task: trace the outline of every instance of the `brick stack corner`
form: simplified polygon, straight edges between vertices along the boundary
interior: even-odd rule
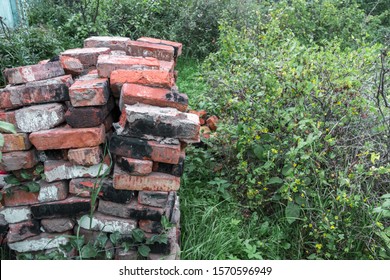
[[[182,44],[174,42],[144,37],[135,41],[122,37],[92,37],[84,40],[84,48],[67,50],[61,53],[58,58],[32,65],[3,70],[9,85],[0,90],[0,120],[12,123],[17,129],[17,134],[4,134],[5,144],[2,150],[3,158],[0,164],[0,187],[3,195],[0,204],[0,241],[8,244],[9,248],[17,253],[34,252],[47,252],[67,243],[70,235],[75,235],[77,231],[84,236],[85,242],[93,242],[99,234],[109,235],[119,233],[121,241],[132,241],[132,231],[137,228],[142,230],[147,238],[164,232],[168,237],[167,244],[151,244],[148,259],[178,259],[180,250],[180,216],[178,191],[185,161],[185,148],[187,144],[199,142],[200,124],[198,115],[187,112],[188,97],[180,92],[175,84],[177,73],[174,69],[177,57],[182,53]],[[129,250],[115,245],[113,259],[137,259],[136,247]],[[91,195],[103,173],[107,175],[101,181],[98,197],[92,217],[85,215],[91,212]],[[167,232],[163,230],[162,219],[169,221],[174,226]],[[30,191],[29,186],[39,184],[39,191]],[[11,176],[13,181],[4,179]]]

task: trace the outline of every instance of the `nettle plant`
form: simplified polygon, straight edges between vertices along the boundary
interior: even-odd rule
[[[282,217],[281,223],[299,225],[299,229],[289,234],[298,234],[303,258],[389,258],[386,249],[388,243],[375,235],[384,230],[377,222],[379,217],[372,212],[382,194],[386,193],[386,184],[390,176],[388,137],[389,133],[389,111],[382,97],[377,93],[380,82],[378,71],[382,46],[365,44],[362,38],[350,38],[352,42],[350,46],[335,36],[329,41],[303,43],[291,30],[282,25],[280,19],[286,20],[283,10],[270,10],[266,16],[260,14],[256,24],[237,30],[227,22],[221,24],[220,50],[204,61],[205,77],[211,93],[198,97],[199,103],[206,104],[207,110],[221,116],[225,123],[219,127],[219,133],[225,137],[214,138],[213,151],[229,166],[230,172],[226,173],[242,202],[253,211],[260,211],[265,215]]]

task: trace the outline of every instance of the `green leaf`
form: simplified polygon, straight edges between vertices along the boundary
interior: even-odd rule
[[[118,241],[120,237],[120,233],[117,231],[115,232],[110,235],[110,241],[115,245]]]
[[[291,224],[297,219],[299,218],[300,212],[300,206],[296,204],[293,202],[289,201],[286,207],[285,212],[285,216],[287,220],[288,223]]]
[[[21,173],[20,172],[22,178],[28,180],[32,178],[33,177],[31,173],[30,175],[26,170],[22,170]]]
[[[262,146],[259,145],[257,146],[253,149],[253,151],[255,155],[258,159],[263,159],[263,155],[264,149]]]
[[[167,244],[168,240],[168,236],[165,234],[162,234],[158,235],[154,235],[146,240],[145,244],[149,244],[148,245],[156,243],[163,244]]]
[[[7,184],[14,185],[19,185],[20,183],[20,182],[14,175],[10,175],[6,177],[5,176],[4,180]]]
[[[260,236],[264,235],[268,230],[269,228],[269,222],[267,221],[263,223],[262,223],[260,227],[259,232]]]
[[[102,232],[100,233],[99,234],[96,239],[96,244],[101,247],[104,247],[108,239],[107,234],[106,234]]]
[[[161,224],[162,224],[164,230],[167,230],[172,228],[173,226],[174,225],[169,222],[167,217],[165,216],[163,216],[161,220]]]
[[[141,256],[146,257],[149,255],[150,251],[151,251],[149,247],[143,244],[142,245],[138,247],[138,252]]]
[[[4,145],[4,137],[0,132],[0,147],[1,149]]]
[[[385,194],[381,196],[381,199],[390,199],[390,193],[386,194]]]
[[[135,242],[141,242],[143,241],[145,236],[143,231],[142,230],[137,228],[132,231],[132,237],[133,237]]]
[[[283,180],[281,178],[277,177],[272,177],[272,179],[271,177],[267,183],[268,185],[273,184],[282,184],[283,182]]]
[[[78,250],[83,246],[85,242],[84,240],[84,236],[70,236],[72,237],[68,237],[70,238],[70,242],[73,248],[76,248]]]
[[[282,170],[282,174],[287,177],[288,176],[292,174],[293,170],[293,168],[291,164],[286,164],[283,168]]]
[[[15,133],[17,133],[14,125],[3,121],[0,121],[0,132],[11,133],[17,134]]]
[[[96,257],[98,253],[97,249],[91,244],[89,242],[87,245],[83,246],[83,248],[81,250],[81,256],[83,259],[87,259]]]
[[[35,193],[40,191],[40,185],[38,183],[34,182],[29,182],[25,185],[28,187],[28,191],[31,192]]]
[[[41,174],[44,170],[44,166],[41,164],[39,165],[37,165],[35,169],[35,171],[37,174]]]

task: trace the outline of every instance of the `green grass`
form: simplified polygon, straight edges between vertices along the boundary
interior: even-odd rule
[[[177,84],[179,88],[180,92],[187,94],[189,101],[189,105],[191,109],[199,110],[204,108],[203,104],[196,103],[197,96],[202,95],[206,93],[206,85],[202,82],[200,78],[201,74],[201,61],[195,59],[183,58],[179,58],[178,62],[175,68],[178,72]]]

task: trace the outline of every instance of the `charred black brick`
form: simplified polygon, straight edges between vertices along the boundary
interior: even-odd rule
[[[151,158],[152,149],[146,140],[142,140],[140,139],[127,137],[119,136],[115,133],[114,133],[110,141],[110,149],[111,153],[125,157],[129,157],[137,159]]]
[[[127,172],[130,173],[134,171],[134,163],[133,165],[131,164],[127,161],[122,158],[119,158],[117,161],[118,166],[120,166],[122,170]]]
[[[78,198],[74,197],[70,197],[70,198],[60,201],[34,205],[31,206],[31,210],[33,217],[39,219],[43,218],[60,217],[70,217],[75,216],[81,214],[85,214],[89,212],[90,208],[90,200],[88,199]]]
[[[173,175],[177,177],[181,177],[183,175],[184,169],[184,164],[185,160],[181,158],[178,164],[157,163],[154,164],[153,171],[155,172],[159,172]]]
[[[75,128],[79,128],[94,127],[98,126],[103,123],[106,118],[111,111],[114,107],[114,101],[111,97],[105,105],[101,106],[77,107],[70,106],[67,111],[65,115],[66,122],[71,126]]]
[[[104,183],[99,194],[102,199],[105,200],[117,203],[128,203],[135,196],[135,192],[134,191],[124,190],[118,190],[114,189],[112,183]]]

